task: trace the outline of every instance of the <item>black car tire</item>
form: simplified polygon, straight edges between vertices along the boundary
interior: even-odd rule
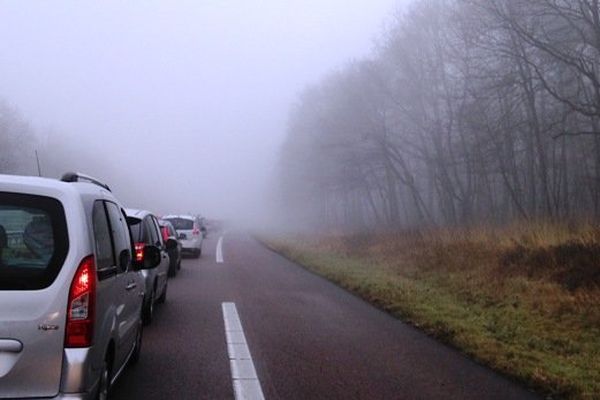
[[[144,303],[142,315],[142,320],[144,325],[149,325],[152,323],[154,311],[154,294],[155,296],[154,289],[150,294],[150,298],[145,301]]]
[[[168,277],[175,277],[177,275],[177,271],[178,271],[177,265],[171,266],[171,265],[169,266]]]
[[[110,359],[107,354],[107,356],[103,364],[102,369],[100,375],[100,379],[98,384],[98,388],[96,396],[96,400],[108,400],[109,396],[111,376]]]
[[[138,330],[136,336],[136,340],[134,345],[135,347],[131,356],[129,360],[129,365],[134,365],[138,363],[140,358],[142,345],[143,335],[143,324],[140,320],[140,323],[138,323]]]
[[[164,290],[163,292],[159,298],[157,299],[157,303],[162,304],[164,304],[166,300],[167,296],[168,284],[168,280],[167,283],[166,282]]]

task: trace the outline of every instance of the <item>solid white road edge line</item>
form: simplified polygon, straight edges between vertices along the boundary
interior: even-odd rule
[[[223,302],[222,306],[228,352],[232,377],[235,400],[264,400],[264,396],[258,379],[237,311],[235,303],[229,302]]]
[[[222,248],[223,236],[221,236],[218,241],[216,251],[216,262],[218,263],[222,263],[224,262],[223,257]]]

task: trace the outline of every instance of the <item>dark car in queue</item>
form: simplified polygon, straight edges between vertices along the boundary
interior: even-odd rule
[[[168,221],[160,219],[158,222],[160,227],[161,234],[164,242],[167,243],[170,239],[176,242],[177,246],[172,247],[167,250],[170,260],[168,276],[172,277],[176,276],[178,272],[181,268],[181,262],[182,246],[181,242],[177,238],[177,233],[175,229],[172,224]]]

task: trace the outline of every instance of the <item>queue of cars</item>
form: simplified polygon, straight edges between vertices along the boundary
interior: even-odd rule
[[[108,186],[94,178],[82,174],[68,173],[60,180],[43,178],[0,175],[0,398],[106,399],[111,386],[128,364],[135,364],[140,356],[143,326],[152,322],[155,303],[165,302],[167,296],[169,275],[174,276],[181,265],[181,249],[200,256],[203,234],[200,218],[191,217],[191,226],[186,222],[190,216],[170,216],[160,220],[148,211],[127,209],[114,197]]]

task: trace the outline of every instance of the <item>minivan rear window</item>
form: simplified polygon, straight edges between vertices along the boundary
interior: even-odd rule
[[[0,192],[0,290],[37,290],[45,288],[52,284],[60,271],[65,260],[68,250],[68,235],[64,209],[61,203],[57,200],[49,197],[33,195]]]
[[[142,229],[142,220],[138,218],[134,217],[130,217],[128,215],[127,219],[127,222],[129,226],[133,242],[141,242],[143,241],[142,234],[143,234]]]
[[[194,221],[190,219],[182,218],[167,218],[169,219],[164,219],[168,221],[173,225],[176,230],[191,230],[193,229]]]

